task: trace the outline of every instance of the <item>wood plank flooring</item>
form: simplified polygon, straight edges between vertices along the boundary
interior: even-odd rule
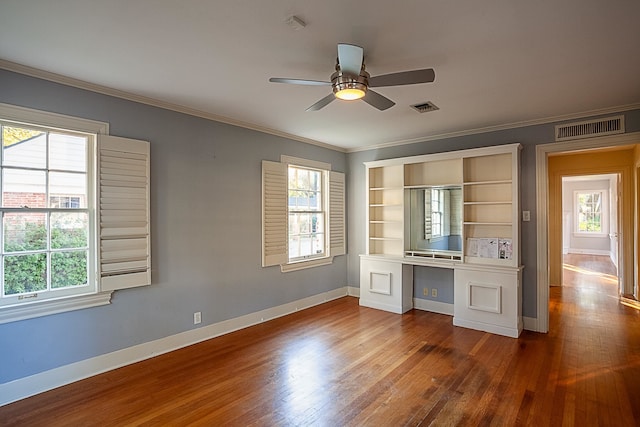
[[[400,315],[359,307],[357,299],[348,297],[59,388],[0,408],[0,425],[13,426],[183,426],[188,425],[227,426],[493,426],[640,426],[640,311],[618,304],[615,286],[602,279],[600,286],[591,285],[595,275],[580,266],[572,286],[551,288],[549,335],[524,331],[519,340],[452,326],[452,317],[415,310]]]

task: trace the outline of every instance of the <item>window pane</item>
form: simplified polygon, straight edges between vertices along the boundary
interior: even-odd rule
[[[16,127],[3,126],[2,130],[3,144],[3,165],[8,166],[15,166],[35,168],[46,168],[46,133],[39,131]]]
[[[50,207],[67,208],[75,207],[86,208],[86,175],[77,173],[51,172],[49,175],[49,199]]]
[[[3,172],[3,207],[18,207],[41,208],[46,207],[45,193],[46,187],[46,175],[44,171],[34,171],[19,169],[5,169]]]
[[[4,252],[14,252],[40,250],[46,249],[47,243],[46,213],[5,213],[3,217],[4,233]]]
[[[325,255],[324,219],[322,193],[322,172],[314,170],[289,166],[289,198],[288,202],[289,210],[289,222],[288,226],[289,236],[289,245],[288,249],[289,259],[294,260],[309,257]]]
[[[583,232],[591,232],[598,233],[602,232],[601,209],[602,194],[599,191],[594,193],[579,193],[577,196],[578,205],[577,209],[578,213],[578,231]]]
[[[50,133],[49,148],[50,152],[49,165],[50,169],[77,171],[87,171],[86,159],[87,141],[87,137],[83,137],[54,133]]]
[[[87,235],[88,236],[88,213],[70,213],[56,212],[51,214],[51,249],[81,248],[86,248],[88,245]]]
[[[52,282],[51,284],[52,288],[59,288],[83,285],[87,284],[87,251],[74,251],[72,252],[52,252],[51,257]]]
[[[46,283],[47,270],[46,253],[36,254],[5,256],[4,261],[4,291],[5,295],[9,295],[34,292],[44,290],[48,287]]]

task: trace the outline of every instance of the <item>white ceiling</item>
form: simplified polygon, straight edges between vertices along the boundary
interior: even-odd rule
[[[203,115],[265,131],[352,150],[373,146],[428,139],[438,135],[573,116],[577,113],[606,111],[640,104],[640,0],[508,0],[414,1],[221,0],[1,0],[0,5],[0,59],[197,111]],[[330,87],[269,84],[269,76],[328,80],[336,62],[336,44],[342,42],[364,46],[367,69],[372,76],[400,71],[433,67],[437,77],[433,84],[380,88],[376,90],[398,104],[383,113],[360,101],[334,102],[318,112],[305,112],[306,108],[329,93]],[[435,103],[441,110],[420,115],[408,106],[426,101]],[[306,28],[295,31],[284,22],[293,14],[306,21]]]

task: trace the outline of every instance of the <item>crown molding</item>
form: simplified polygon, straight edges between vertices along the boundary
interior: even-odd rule
[[[620,113],[626,111],[640,109],[640,103],[631,104],[581,112],[523,121],[500,125],[477,128],[422,137],[388,142],[375,145],[361,147],[345,150],[348,153],[367,151],[425,142],[472,135],[532,126],[556,122],[586,118],[592,116]]]
[[[0,68],[21,74],[57,83],[127,100],[194,116],[272,135],[340,152],[347,152],[344,148],[280,131],[248,122],[241,121],[176,104],[111,88],[39,69],[0,59]]]

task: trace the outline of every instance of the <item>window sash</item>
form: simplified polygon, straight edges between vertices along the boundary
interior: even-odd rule
[[[303,260],[326,257],[328,249],[327,235],[325,231],[327,218],[325,201],[326,187],[326,171],[302,166],[289,164],[287,169],[289,178],[287,188],[288,200],[287,207],[288,211],[287,224],[287,252],[288,262],[295,262]],[[304,232],[299,231],[299,222],[305,218],[309,219],[308,230]],[[301,207],[299,202],[301,198],[307,203]],[[307,197],[300,197],[301,193]],[[314,218],[316,222],[315,227],[313,223]]]
[[[44,301],[65,296],[96,292],[95,278],[91,272],[95,270],[95,258],[90,255],[92,227],[92,203],[81,209],[52,208],[49,195],[52,191],[62,185],[77,191],[76,195],[88,201],[91,189],[91,157],[95,140],[93,135],[0,120],[0,129],[3,143],[0,155],[0,243],[0,308],[35,301]],[[84,225],[76,228],[84,235],[84,243],[65,247],[54,247],[54,233],[57,229],[52,222],[52,214],[70,212],[82,213],[86,218]],[[42,227],[41,246],[8,248],[8,221],[18,221],[15,231],[18,235],[29,233],[29,226]],[[65,254],[74,254],[79,257],[76,261],[80,269],[71,284],[65,284],[66,275],[56,273]],[[35,263],[29,263],[31,277],[23,278],[21,272],[13,269],[26,267],[23,260],[31,258]],[[77,186],[78,182],[66,183],[56,182],[56,176],[60,177],[79,176],[81,185]],[[69,149],[83,147],[83,156],[65,156]],[[7,206],[9,194],[16,197],[20,206]],[[10,129],[16,130],[17,138],[10,142],[3,138],[11,136]],[[58,151],[62,143],[71,144],[64,150]],[[17,288],[9,289],[11,281]],[[4,180],[8,177],[13,177],[12,181]],[[34,182],[33,177],[42,177]]]

